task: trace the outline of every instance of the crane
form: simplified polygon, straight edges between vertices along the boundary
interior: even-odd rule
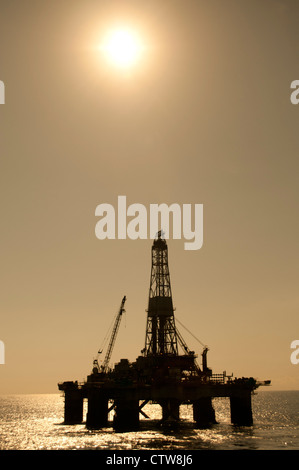
[[[124,296],[121,303],[118,313],[115,320],[112,333],[110,339],[109,343],[104,360],[101,366],[99,366],[98,361],[96,358],[93,362],[94,366],[93,371],[94,373],[103,372],[101,373],[106,373],[108,369],[108,367],[112,353],[116,338],[119,327],[123,312],[125,312],[124,306],[126,301],[126,296]],[[99,351],[100,354],[103,351]]]
[[[191,356],[194,356],[194,365],[197,373],[200,373],[200,368],[195,359],[195,355],[194,351],[190,351],[190,350],[187,345],[177,328],[176,327],[176,331],[177,337],[183,350],[185,351],[185,354],[187,354]]]
[[[211,373],[211,368],[210,370],[207,366],[207,357],[208,347],[203,343],[190,331],[177,319],[176,319],[196,340],[197,341],[203,346],[202,359],[203,374],[204,373]],[[176,329],[178,338],[182,348],[185,350],[186,354],[192,355],[194,352],[189,350],[188,346],[187,345],[178,330]],[[199,366],[195,360],[195,367],[198,373],[202,372]]]

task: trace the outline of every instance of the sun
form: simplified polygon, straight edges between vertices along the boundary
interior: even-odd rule
[[[128,68],[136,64],[140,57],[142,52],[142,46],[141,41],[137,34],[127,29],[118,29],[108,33],[100,47],[109,62],[114,65],[121,68]]]

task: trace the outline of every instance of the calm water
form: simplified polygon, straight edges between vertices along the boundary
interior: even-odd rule
[[[253,396],[253,407],[254,425],[248,428],[236,427],[230,424],[229,399],[213,399],[218,424],[206,430],[196,429],[191,421],[192,413],[191,406],[181,406],[182,425],[179,430],[165,432],[157,426],[160,415],[160,407],[156,405],[147,405],[143,410],[150,416],[150,420],[142,419],[140,431],[131,433],[115,433],[111,427],[98,431],[87,430],[84,424],[72,426],[63,426],[64,397],[58,394],[44,395],[16,395],[0,396],[0,450],[55,450],[94,449],[117,450],[193,450],[198,449],[221,450],[283,450],[299,450],[299,391],[278,392],[268,391],[262,391]]]

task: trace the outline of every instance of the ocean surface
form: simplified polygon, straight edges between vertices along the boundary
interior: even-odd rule
[[[88,430],[84,424],[70,426],[63,424],[64,408],[64,398],[61,394],[19,395],[0,395],[0,450],[141,450],[199,450],[203,449],[212,450],[299,450],[299,391],[259,391],[252,398],[252,403],[254,423],[252,427],[234,427],[230,422],[229,400],[225,398],[214,399],[213,403],[218,423],[207,429],[196,429],[192,419],[192,406],[184,406],[180,407],[182,422],[179,428],[164,430],[160,428],[158,422],[161,416],[160,405],[149,404],[144,407],[144,411],[149,415],[150,419],[142,418],[140,422],[140,430],[136,432],[117,433],[110,427],[97,431]]]

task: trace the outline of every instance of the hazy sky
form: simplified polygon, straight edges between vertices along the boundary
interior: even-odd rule
[[[291,341],[299,339],[298,248],[299,235],[298,206],[299,107],[290,102],[290,83],[299,77],[298,0],[120,0],[0,0],[0,78],[5,84],[5,105],[0,105],[1,251],[0,339],[5,345],[5,364],[0,366],[0,393],[57,393],[57,382],[68,380],[84,380],[91,371],[93,360],[119,307],[123,295],[127,296],[126,313],[122,321],[111,363],[123,358],[136,359],[144,345],[151,260],[151,240],[98,240],[95,236],[95,207],[108,202],[116,207],[118,195],[126,195],[128,204],[139,203],[148,208],[152,203],[204,204],[204,245],[199,251],[184,251],[184,240],[168,240],[169,259],[175,314],[181,322],[209,347],[208,365],[213,371],[272,380],[272,389],[299,389],[299,366],[291,363]],[[138,32],[146,47],[140,62],[130,71],[121,71],[104,62],[98,46],[108,29],[126,25]],[[202,346],[180,326],[180,331],[190,348],[201,354]]]

